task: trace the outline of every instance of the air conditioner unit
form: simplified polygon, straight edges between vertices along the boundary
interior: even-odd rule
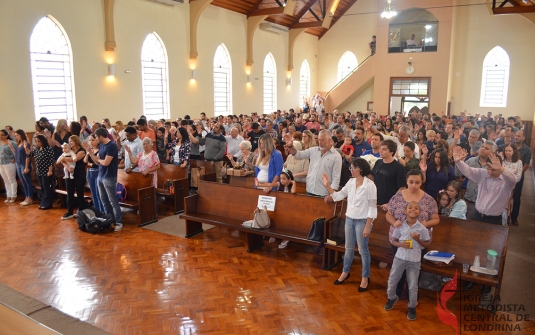
[[[269,22],[264,22],[260,24],[260,29],[263,30],[274,33],[278,34],[285,33],[289,31],[289,28],[281,25]]]
[[[156,3],[169,6],[174,6],[185,3],[184,2],[184,0],[145,0],[147,1]]]

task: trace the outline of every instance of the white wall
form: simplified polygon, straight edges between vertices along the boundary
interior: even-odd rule
[[[201,16],[198,27],[198,59],[189,60],[189,4],[169,7],[141,0],[116,0],[115,11],[115,36],[117,47],[115,52],[105,52],[104,11],[101,1],[63,0],[0,0],[0,114],[4,123],[33,132],[34,114],[30,64],[29,45],[30,36],[36,23],[45,15],[52,15],[65,29],[72,44],[77,116],[86,115],[91,120],[98,121],[105,117],[125,121],[143,114],[140,54],[143,42],[148,34],[155,32],[161,37],[167,50],[169,63],[169,82],[171,119],[188,114],[194,117],[203,111],[213,116],[213,59],[217,45],[224,43],[229,51],[232,61],[233,93],[233,114],[262,111],[262,71],[264,56],[271,51],[276,59],[278,75],[278,109],[297,108],[299,103],[299,69],[303,60],[307,59],[311,68],[311,93],[316,91],[316,83],[318,44],[317,37],[303,33],[297,40],[294,52],[294,71],[288,73],[288,34],[277,35],[258,30],[254,37],[254,54],[253,77],[259,77],[250,85],[246,85],[246,16],[214,6],[208,6]],[[107,65],[110,61],[116,64],[116,79],[107,78]],[[192,67],[197,68],[197,81],[190,81]],[[291,86],[286,86],[286,78],[291,75],[295,83]],[[132,74],[126,74],[124,70],[130,70]]]

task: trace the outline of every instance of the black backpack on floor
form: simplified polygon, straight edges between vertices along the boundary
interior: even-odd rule
[[[82,210],[78,210],[77,215],[77,221],[79,229],[86,232],[95,234],[98,233],[103,233],[110,232],[114,230],[115,219],[113,215],[109,214],[105,214],[101,212],[95,207],[90,207]]]

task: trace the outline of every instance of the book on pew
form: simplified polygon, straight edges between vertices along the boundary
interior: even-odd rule
[[[423,259],[425,259],[431,261],[438,262],[442,262],[446,264],[448,264],[455,258],[455,254],[445,252],[441,252],[434,250],[427,252]]]
[[[334,246],[338,245],[342,245],[345,244],[345,238],[341,237],[332,237],[329,239],[327,239],[326,244]]]

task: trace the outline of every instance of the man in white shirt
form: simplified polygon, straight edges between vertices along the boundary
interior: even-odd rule
[[[130,126],[125,129],[126,140],[122,143],[122,146],[127,146],[130,148],[133,157],[137,157],[138,153],[143,152],[143,145],[142,140],[138,137],[137,130],[133,127]],[[130,155],[126,154],[124,159],[119,165],[120,169],[123,164],[126,173],[135,172],[139,172],[138,167],[132,168],[133,164],[130,159]]]
[[[407,46],[417,46],[418,44],[415,40],[415,34],[412,34],[410,39],[406,41]]]
[[[383,135],[384,140],[390,140],[394,141],[397,145],[397,149],[396,156],[400,157],[404,157],[404,144],[410,141],[410,127],[406,126],[402,126],[399,130],[399,133],[398,137],[393,136]],[[373,134],[381,133],[375,129],[371,127],[369,122],[364,122],[365,130],[367,126]],[[418,145],[415,143],[414,157],[418,159],[420,158],[420,150]]]
[[[243,137],[239,135],[239,129],[235,127],[230,130],[230,135],[225,136],[225,138],[227,142],[227,153],[232,155],[236,157],[236,154],[240,153],[240,149],[239,146],[242,141],[244,141]]]

